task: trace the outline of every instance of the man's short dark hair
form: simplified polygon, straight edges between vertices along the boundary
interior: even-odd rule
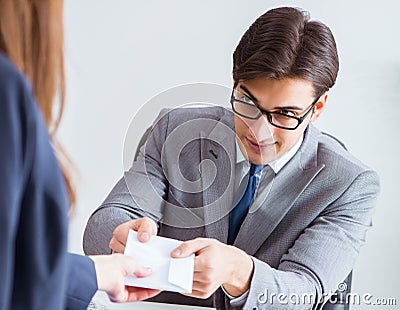
[[[233,55],[233,76],[235,83],[260,77],[277,79],[290,78],[300,78],[312,81],[316,97],[333,87],[336,79],[339,67],[338,55],[335,41],[331,30],[324,24],[318,21],[311,21],[308,13],[300,9],[288,7],[283,7],[267,11],[252,24],[242,37]]]

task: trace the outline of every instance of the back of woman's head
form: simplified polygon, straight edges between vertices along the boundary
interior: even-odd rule
[[[63,0],[0,0],[0,52],[4,53],[26,77],[31,85],[35,98],[40,109],[53,142],[65,179],[71,203],[76,200],[68,171],[69,162],[65,153],[57,142],[55,136],[64,108],[64,97],[65,93],[64,76],[63,33]],[[57,96],[59,105],[55,105],[56,94]]]
[[[320,95],[334,85],[338,73],[339,65],[337,50],[334,38],[329,28],[321,22],[310,20],[308,13],[297,8],[283,7],[267,11],[250,26],[241,39],[233,55],[233,77],[235,82],[261,77],[278,79],[289,78],[301,78],[313,82],[315,96]]]

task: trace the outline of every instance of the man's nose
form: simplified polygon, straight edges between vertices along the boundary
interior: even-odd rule
[[[252,123],[250,127],[251,130],[258,141],[262,141],[269,140],[273,137],[274,130],[274,126],[271,125],[266,115],[262,115],[261,117],[253,122]]]

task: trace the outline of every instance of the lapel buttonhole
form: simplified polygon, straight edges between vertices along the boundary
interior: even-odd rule
[[[218,156],[211,148],[210,153],[215,157],[213,158],[218,159]]]

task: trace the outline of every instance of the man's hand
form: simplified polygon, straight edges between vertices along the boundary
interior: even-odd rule
[[[207,298],[213,294],[222,284],[227,293],[235,297],[240,296],[249,289],[254,267],[252,259],[243,251],[235,247],[224,244],[214,239],[202,238],[198,238],[183,243],[173,251],[171,253],[171,257],[178,258],[186,257],[195,252],[195,259],[193,285],[193,289],[191,294],[184,294],[186,295],[199,298]]]
[[[160,293],[160,291],[151,289],[125,286],[124,281],[124,276],[132,274],[136,275],[138,277],[145,277],[151,275],[151,269],[145,268],[137,263],[132,257],[126,256],[119,254],[113,255],[102,255],[88,256],[94,261],[97,279],[98,289],[107,293],[111,301],[116,302],[129,302],[143,300],[154,296]]]
[[[157,234],[157,226],[155,222],[149,218],[145,217],[138,219],[129,221],[124,223],[120,225],[114,230],[112,238],[109,245],[113,253],[124,253],[125,248],[128,235],[130,228],[139,233],[138,234],[138,241],[145,242],[149,241],[151,236]]]

